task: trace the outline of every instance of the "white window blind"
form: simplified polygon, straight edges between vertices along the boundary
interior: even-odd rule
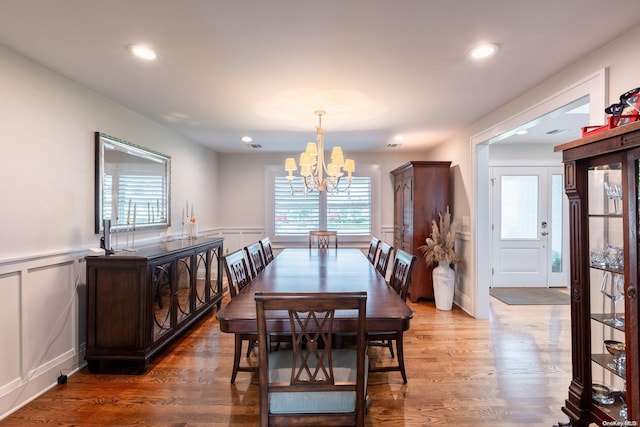
[[[318,230],[320,227],[320,216],[319,199],[317,191],[306,195],[303,192],[297,191],[292,196],[289,181],[284,177],[275,177],[274,182],[274,230],[276,236],[285,236],[308,235],[308,230]]]
[[[339,234],[348,235],[370,235],[372,227],[371,224],[371,177],[354,177],[349,191],[332,194],[327,194],[327,203],[326,226],[326,230],[337,230]]]
[[[303,191],[296,191],[292,196],[290,185],[286,177],[276,176],[274,180],[274,230],[275,236],[308,236],[308,231],[321,229],[336,230],[342,235],[370,235],[372,228],[372,181],[370,176],[354,177],[350,190],[331,195],[325,193],[312,192],[305,195]]]

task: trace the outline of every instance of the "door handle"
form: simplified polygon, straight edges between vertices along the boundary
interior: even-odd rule
[[[543,236],[547,236],[549,233],[546,231],[542,231],[541,234]]]

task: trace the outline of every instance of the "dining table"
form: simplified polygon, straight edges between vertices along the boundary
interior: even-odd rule
[[[217,312],[221,332],[232,333],[257,333],[256,307],[254,295],[258,292],[367,292],[366,317],[366,327],[368,331],[385,332],[408,331],[413,312],[369,261],[361,250],[356,248],[338,248],[318,249],[286,248],[279,253],[272,262],[241,291]],[[340,317],[336,314],[334,321],[334,330],[354,330],[354,319],[345,314]],[[272,319],[277,329],[270,329],[277,332],[290,332],[288,322]],[[282,320],[289,317],[287,313],[282,313]]]

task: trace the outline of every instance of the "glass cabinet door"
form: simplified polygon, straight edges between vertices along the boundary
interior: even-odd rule
[[[596,411],[602,411],[605,418],[610,417],[618,421],[626,421],[626,380],[625,323],[625,242],[624,211],[626,204],[624,198],[625,192],[621,161],[589,167],[587,171],[588,187],[588,220],[589,280],[591,359],[591,396]]]
[[[170,331],[172,326],[171,321],[171,315],[173,303],[172,276],[172,262],[166,262],[158,265],[152,266],[153,317],[153,340],[157,340],[163,335]]]
[[[223,248],[221,244],[220,246],[211,248],[210,253],[209,268],[210,266],[209,283],[209,300],[217,303],[218,309],[221,305],[221,301],[223,297],[222,273],[221,265],[223,254]]]
[[[192,306],[192,286],[191,282],[192,276],[192,256],[186,256],[176,261],[176,270],[177,268],[176,281],[175,298],[177,310],[176,312],[178,324],[190,317]]]
[[[210,250],[204,250],[206,251],[197,252],[195,257],[196,259],[195,276],[195,309],[198,310],[202,307],[206,306],[208,299],[207,291],[209,278],[207,271],[210,261],[209,259],[210,255]]]

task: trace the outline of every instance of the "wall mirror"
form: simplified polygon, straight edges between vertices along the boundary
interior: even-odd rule
[[[95,136],[95,233],[102,233],[104,219],[111,220],[111,231],[131,229],[139,230],[157,228],[165,228],[170,226],[170,173],[171,157],[133,144],[96,131]]]

